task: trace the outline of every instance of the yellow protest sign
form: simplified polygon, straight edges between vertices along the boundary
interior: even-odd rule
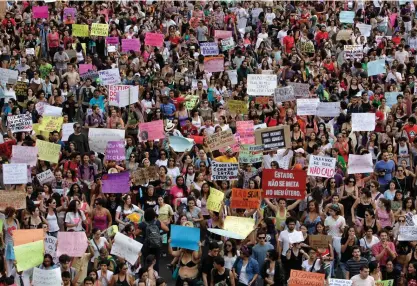
[[[246,103],[246,102],[238,100],[229,100],[227,103],[230,113],[235,114],[246,114],[248,113],[248,109]]]
[[[207,209],[212,211],[219,212],[221,208],[222,203],[224,198],[224,193],[216,189],[212,188],[210,188],[210,194],[207,200]]]
[[[106,24],[92,23],[91,30],[91,36],[102,36],[106,37],[108,36],[108,32],[109,26],[110,25]]]
[[[199,98],[199,96],[197,95],[195,96],[194,96],[189,100],[185,102],[186,109],[188,110],[192,110],[195,106]]]
[[[239,217],[231,216],[227,216],[224,222],[224,229],[239,235],[243,238],[240,239],[245,239],[253,230],[255,225],[255,221],[253,218]]]
[[[38,155],[39,160],[50,161],[48,162],[54,163],[58,163],[60,151],[61,149],[61,145],[52,143],[38,139],[37,141],[36,139],[36,147],[38,147]]]
[[[42,121],[39,126],[39,130],[51,132],[57,130],[55,131],[60,131],[63,123],[63,117],[48,116],[44,116],[42,119]]]
[[[73,36],[82,37],[88,37],[89,35],[89,29],[88,25],[80,24],[72,24],[72,34]]]
[[[15,259],[16,257],[18,271],[23,271],[37,266],[43,263],[44,245],[44,241],[42,240],[33,242],[17,246],[14,247]]]

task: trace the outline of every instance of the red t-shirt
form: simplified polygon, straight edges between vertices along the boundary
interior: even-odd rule
[[[283,44],[285,45],[286,49],[286,53],[291,53],[291,49],[293,48],[295,44],[294,37],[292,36],[285,36],[283,39]]]
[[[406,131],[408,137],[410,142],[413,142],[414,139],[417,135],[417,125],[414,125],[412,126],[408,124],[407,123],[404,127],[404,131]]]
[[[49,46],[50,48],[54,48],[59,47],[59,35],[56,31],[55,33],[52,33],[48,34]]]
[[[10,158],[12,154],[12,146],[17,144],[17,141],[15,140],[10,140],[5,142],[1,144],[0,145],[0,156],[8,156],[6,157]]]

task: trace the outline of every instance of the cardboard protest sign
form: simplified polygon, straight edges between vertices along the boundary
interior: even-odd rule
[[[101,80],[103,85],[113,85],[118,84],[121,82],[120,73],[118,68],[114,68],[112,69],[102,70],[98,71],[99,77]]]
[[[27,98],[28,94],[28,85],[26,82],[18,81],[14,87],[14,89],[16,96],[18,102],[22,102]]]
[[[164,138],[165,136],[163,124],[163,120],[159,120],[157,121],[153,121],[139,124],[139,136],[138,136],[141,142],[152,140],[155,140]]]
[[[277,85],[277,75],[252,74],[248,74],[247,79],[247,91],[248,95],[261,96],[259,95],[269,96],[273,95],[275,91],[275,89]]]
[[[302,83],[290,82],[289,81],[288,86],[292,86],[294,90],[295,97],[300,98],[304,97],[308,97],[310,93],[309,91],[310,85],[308,84]]]
[[[255,224],[255,220],[252,218],[241,217],[231,216],[227,216],[225,220],[224,221],[224,225],[223,229],[231,232],[238,235],[240,238],[238,239],[245,239],[254,229]]]
[[[317,106],[317,108],[316,115],[320,117],[335,117],[340,115],[341,110],[340,106],[340,102],[319,102]]]
[[[33,128],[33,123],[31,114],[22,114],[18,115],[15,115],[7,116],[8,126],[11,130],[13,133],[20,132],[24,132],[31,131]]]
[[[196,251],[199,249],[200,233],[200,229],[195,227],[191,227],[175,225],[171,224],[171,244],[173,247],[177,247],[191,250]]]
[[[114,244],[112,245],[111,254],[114,255],[118,256],[123,258],[131,264],[134,265],[139,258],[139,254],[143,246],[141,243],[119,232],[117,232],[114,239]]]
[[[132,173],[132,178],[135,185],[142,185],[146,183],[147,183],[149,179],[150,181],[155,180],[159,178],[157,166],[149,166],[151,167],[144,168],[140,168],[133,172]]]
[[[85,252],[88,246],[88,242],[87,237],[85,232],[58,232],[58,238],[57,257],[61,256],[62,254],[66,254],[72,257],[82,257]]]
[[[52,132],[53,131],[60,131],[63,123],[63,117],[61,116],[44,116],[40,125],[39,126],[39,130],[44,131]]]
[[[344,45],[344,58],[347,59],[361,59],[363,56],[363,46],[361,45]]]
[[[34,267],[33,270],[33,276],[32,285],[35,286],[61,286],[62,280],[61,274],[61,270],[62,269],[58,268],[47,270],[36,267]]]
[[[213,188],[210,188],[210,192],[209,196],[207,200],[206,207],[207,209],[212,211],[219,212],[221,208],[224,197],[224,193],[223,192]]]
[[[286,149],[291,147],[290,129],[288,125],[273,127],[255,130],[255,141],[257,145],[264,145],[264,151],[276,150],[281,149]]]
[[[376,122],[376,118],[375,113],[352,113],[352,131],[373,131],[375,130]]]
[[[235,138],[231,130],[229,128],[228,130],[222,131],[219,133],[213,133],[212,135],[208,136],[206,142],[209,147],[212,151],[232,145],[235,143]]]
[[[27,184],[27,165],[25,164],[3,164],[3,180],[4,184]]]
[[[12,148],[12,154],[11,163],[17,164],[18,163],[23,163],[28,165],[31,167],[35,167],[37,163],[38,148],[36,147],[23,146],[17,145],[13,145]]]
[[[252,190],[254,189],[244,189],[232,188],[232,192],[231,203],[230,207],[232,208],[247,209],[258,209],[261,201],[261,196],[262,190],[258,189]]]
[[[36,175],[36,176],[38,180],[41,185],[53,182],[54,180],[55,182],[55,177],[53,173],[50,169],[49,169],[45,171]]]
[[[294,88],[291,86],[287,86],[285,87],[277,88],[275,89],[274,98],[274,102],[277,103],[281,103],[287,101],[292,101],[296,99],[295,97]]]
[[[212,180],[236,180],[238,175],[238,168],[239,164],[237,163],[222,163],[214,161],[212,161],[212,167],[211,165],[212,173]]]
[[[140,43],[139,39],[122,39],[122,52],[134,51],[139,52],[140,50]]]
[[[103,184],[102,191],[104,193],[128,193],[130,190],[130,176],[129,172],[121,172],[123,173],[106,174],[102,176],[102,180]]]
[[[124,140],[125,136],[125,130],[112,129],[104,128],[89,128],[89,137],[88,135],[89,142],[89,146],[91,150],[95,150],[96,152],[105,153],[108,141],[119,141]]]
[[[297,99],[297,115],[300,116],[312,115],[316,115],[317,111],[318,104],[320,103],[320,99],[318,98],[303,98],[301,99]]]
[[[327,249],[329,246],[329,244],[332,244],[332,237],[329,235],[323,235],[320,234],[316,235],[309,235],[309,245],[314,248],[323,248]]]
[[[0,210],[3,211],[8,207],[13,207],[17,210],[22,209],[26,209],[26,192],[22,191],[8,191],[0,190]]]
[[[200,46],[201,54],[205,56],[214,56],[219,54],[219,51],[218,44],[214,42],[207,42],[203,43],[200,43]]]
[[[18,229],[13,231],[13,240],[14,246],[22,245],[25,244],[41,240],[43,241],[44,239],[44,233],[42,229]]]
[[[398,241],[416,241],[417,239],[417,226],[400,226],[399,231],[398,237]]]
[[[228,100],[227,102],[227,106],[231,114],[247,114],[248,112],[248,108],[246,102],[239,100]]]
[[[345,29],[344,30],[340,30],[337,34],[336,37],[336,41],[339,41],[343,40],[348,41],[350,39],[353,32],[353,31],[349,29],[350,30]]]
[[[48,161],[52,163],[58,163],[60,153],[61,149],[61,145],[52,143],[38,139],[37,141],[36,139],[36,147],[38,147],[38,159],[41,160]]]
[[[162,47],[163,45],[164,40],[164,36],[163,34],[147,32],[145,35],[145,45],[147,45],[157,47]]]
[[[204,60],[204,67],[205,71],[210,72],[219,72],[224,71],[224,57],[222,56],[219,56],[215,57],[205,57]]]
[[[330,178],[334,177],[335,171],[336,162],[336,158],[320,156],[316,156],[311,154],[308,168],[308,172],[307,175],[312,176],[316,176],[321,177]]]
[[[323,286],[323,282],[325,278],[325,274],[310,272],[303,271],[291,269],[289,282],[287,286],[298,286],[302,285],[317,286]]]
[[[92,23],[91,26],[91,31],[90,35],[93,36],[100,36],[107,37],[108,35],[109,26],[108,24]]]
[[[89,35],[89,27],[88,25],[80,24],[72,24],[72,35],[78,37],[88,37]]]
[[[251,119],[250,121],[237,121],[236,124],[236,132],[239,136],[240,143],[247,144],[255,144],[254,127],[254,123]]]
[[[374,165],[372,160],[372,156],[369,152],[369,154],[359,155],[349,154],[348,165],[348,174],[367,173],[372,173],[373,171],[373,167]]]
[[[244,164],[252,164],[256,163],[264,161],[263,160],[263,146],[261,145],[254,145],[242,144],[240,145],[239,156],[239,163]]]
[[[42,264],[44,257],[44,243],[42,239],[38,241],[29,243],[13,247],[15,256],[15,259],[17,263],[17,271],[24,271],[32,268]]]
[[[106,160],[121,161],[126,159],[125,156],[125,148],[124,141],[109,141],[107,142],[106,155]]]
[[[284,170],[264,169],[262,173],[262,188],[264,191],[263,197],[268,198],[277,198],[279,197],[295,199],[305,199],[306,184],[306,180],[307,176],[305,171],[288,170]]]

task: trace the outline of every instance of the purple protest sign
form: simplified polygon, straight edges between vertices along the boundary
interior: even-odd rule
[[[125,160],[125,146],[123,141],[108,141],[105,153],[106,153],[106,160],[120,161]]]
[[[65,8],[63,12],[63,20],[66,20],[68,15],[71,15],[73,20],[74,19],[75,19],[77,11],[76,8]]]
[[[31,9],[33,9],[33,18],[42,18],[47,19],[49,16],[48,6],[35,6]]]
[[[117,37],[106,37],[106,43],[109,45],[118,45],[119,43],[119,38]]]
[[[132,50],[135,51],[140,51],[140,43],[139,39],[122,39],[122,52],[127,52]]]
[[[91,64],[79,64],[79,74],[81,75],[93,69],[93,65]]]
[[[103,193],[128,193],[130,190],[130,173],[128,172],[122,172],[124,173],[120,173],[106,174],[102,176],[102,182],[103,184],[102,189]]]

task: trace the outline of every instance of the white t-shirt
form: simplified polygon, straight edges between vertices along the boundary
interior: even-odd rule
[[[337,220],[334,220],[332,216],[328,216],[325,220],[324,225],[329,227],[328,235],[334,236],[337,237],[341,237],[342,235],[342,233],[340,229],[341,228],[346,226],[346,222],[344,217],[340,216],[339,216]]]
[[[282,243],[282,254],[280,254],[285,256],[287,251],[288,251],[289,247],[289,233],[287,229],[283,231],[282,231],[279,236],[278,241]],[[295,231],[294,229],[293,232]]]
[[[94,262],[94,259],[99,257],[99,250],[105,246],[107,241],[106,238],[102,237],[100,237],[99,243],[97,243],[92,239],[90,239],[91,244],[94,251],[94,255],[91,259],[91,262]]]
[[[362,279],[360,276],[360,274],[358,274],[354,276],[349,280],[353,281],[353,285],[356,286],[375,286],[375,282],[373,277],[372,276],[368,276],[366,279]]]
[[[360,241],[360,246],[366,249],[370,249],[369,250],[376,244],[380,241],[376,236],[372,236],[372,239],[370,244],[368,241],[365,241],[365,238],[361,238]]]
[[[85,221],[86,219],[86,218],[83,211],[80,210],[79,212],[81,213],[81,218],[78,212],[75,213],[71,212],[66,213],[65,219],[65,223],[68,224],[76,224],[76,226],[74,227],[67,227],[67,231],[71,230],[78,231],[82,231],[83,229],[82,225],[82,221]]]
[[[49,232],[54,232],[59,231],[60,228],[59,228],[57,215],[53,214],[54,215],[50,215],[48,212],[46,219],[48,223],[48,226]]]
[[[249,284],[249,280],[248,276],[246,272],[246,270],[248,263],[247,264],[241,267],[241,269],[239,277],[239,282],[245,285],[248,285]]]
[[[304,260],[302,263],[302,267],[303,271],[310,272],[312,272],[311,270],[311,269],[313,266],[313,264],[310,265],[308,262],[308,260]],[[321,266],[320,261],[320,259],[317,259],[314,263],[314,270],[313,272],[315,272],[319,271]]]

